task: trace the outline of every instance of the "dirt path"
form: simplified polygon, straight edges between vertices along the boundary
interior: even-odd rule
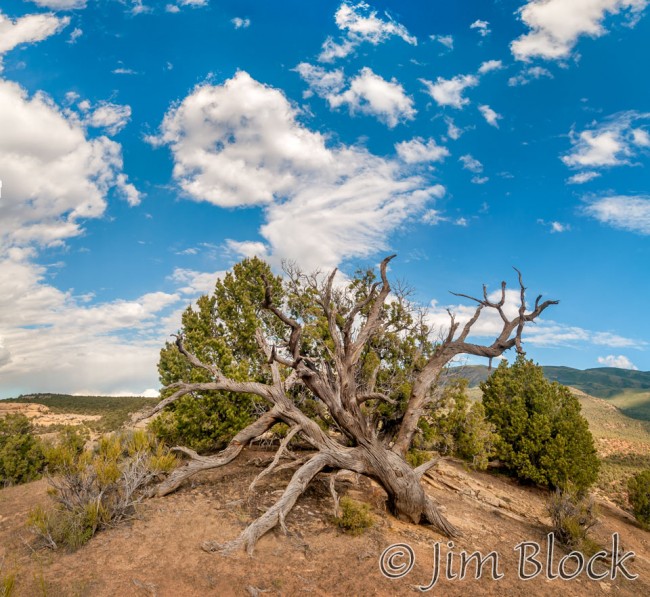
[[[25,543],[30,537],[23,524],[30,507],[47,503],[46,483],[42,481],[0,491],[0,559],[17,572],[16,595],[30,597],[37,595],[107,597],[134,595],[197,597],[231,595],[298,595],[368,596],[375,595],[412,595],[416,586],[431,583],[435,543],[440,541],[443,577],[428,594],[449,596],[474,595],[525,596],[650,595],[650,534],[638,528],[627,514],[610,505],[602,505],[602,519],[593,537],[609,549],[613,533],[619,533],[623,550],[636,552],[636,559],[624,563],[639,579],[591,580],[584,574],[572,581],[548,580],[544,573],[529,581],[518,579],[518,553],[513,548],[522,541],[537,542],[544,547],[547,530],[544,508],[545,494],[538,490],[519,487],[498,476],[466,472],[461,465],[446,463],[425,483],[430,494],[444,505],[451,521],[462,529],[466,536],[454,542],[452,572],[458,572],[460,551],[479,551],[484,556],[494,549],[498,554],[501,580],[492,580],[490,566],[485,567],[483,578],[475,581],[473,565],[464,580],[445,580],[447,541],[430,530],[399,522],[384,512],[382,492],[366,481],[357,486],[352,478],[341,483],[338,490],[371,503],[377,524],[363,535],[354,538],[339,531],[331,522],[331,499],[324,483],[314,482],[287,520],[289,537],[275,531],[261,539],[252,558],[240,553],[227,557],[203,552],[199,547],[204,540],[226,541],[235,537],[251,517],[265,510],[280,493],[291,473],[278,474],[263,484],[250,500],[245,499],[247,486],[260,469],[244,464],[261,452],[245,452],[241,459],[218,472],[202,476],[193,484],[170,496],[145,502],[134,522],[98,534],[90,543],[74,554],[40,550],[33,553]],[[382,575],[378,562],[383,550],[398,542],[411,546],[416,560],[410,574],[392,581]],[[557,549],[553,571],[565,552]]]

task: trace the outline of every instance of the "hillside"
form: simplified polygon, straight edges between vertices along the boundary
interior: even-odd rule
[[[53,394],[44,393],[40,394],[21,395],[17,398],[0,401],[0,414],[9,408],[8,404],[43,405],[45,410],[36,408],[23,413],[34,419],[34,423],[38,426],[50,427],[55,424],[77,424],[83,420],[88,427],[96,431],[102,432],[115,430],[128,421],[133,413],[154,405],[159,399],[135,397],[77,396],[61,394]]]
[[[413,596],[414,587],[431,583],[434,542],[441,542],[443,574],[436,587],[428,594],[455,597],[466,595],[531,595],[553,597],[560,592],[568,597],[613,594],[632,597],[650,593],[650,550],[647,532],[641,530],[626,512],[605,501],[601,502],[601,517],[592,537],[605,548],[611,549],[612,533],[619,533],[622,549],[637,554],[628,564],[630,572],[640,575],[634,582],[621,577],[594,582],[583,574],[571,582],[549,581],[544,574],[524,582],[517,577],[517,543],[534,540],[544,547],[549,525],[545,509],[548,492],[518,485],[503,476],[467,471],[461,464],[447,461],[422,480],[428,494],[445,506],[447,517],[465,533],[452,544],[456,572],[460,551],[498,552],[500,573],[504,575],[497,583],[492,579],[489,565],[480,580],[475,580],[472,565],[464,581],[444,579],[445,556],[449,551],[447,540],[426,527],[399,521],[385,511],[383,491],[366,479],[357,482],[353,475],[343,476],[337,481],[337,491],[370,504],[375,524],[361,536],[349,536],[332,523],[332,502],[326,478],[315,480],[286,519],[287,535],[275,530],[261,539],[252,558],[239,552],[227,557],[199,549],[204,540],[226,541],[236,536],[246,523],[269,507],[287,483],[291,470],[271,475],[251,494],[247,487],[273,453],[248,449],[240,458],[218,471],[204,473],[173,495],[144,501],[135,520],[101,532],[77,552],[30,550],[32,539],[23,523],[30,508],[47,502],[45,480],[0,491],[0,556],[15,573],[16,585],[15,597],[30,597],[34,595],[111,597],[118,595],[170,597],[267,595],[273,597],[311,594],[318,596]],[[412,547],[416,563],[405,577],[391,580],[380,574],[379,556],[390,546],[400,543]],[[565,552],[556,546],[554,569]]]
[[[637,419],[650,421],[650,372],[645,372],[606,367],[581,370],[560,366],[543,366],[543,370],[547,379],[575,388],[591,396],[608,400],[628,416]],[[487,379],[489,372],[488,367],[481,365],[467,366],[451,368],[448,375],[452,377],[462,377],[468,380],[470,388],[474,388]]]

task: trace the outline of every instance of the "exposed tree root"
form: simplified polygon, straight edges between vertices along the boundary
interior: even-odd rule
[[[311,480],[324,468],[333,463],[333,459],[325,453],[319,453],[313,457],[297,471],[296,471],[280,499],[260,517],[253,522],[242,532],[238,538],[225,544],[214,541],[207,541],[202,545],[202,549],[209,552],[218,551],[222,553],[228,553],[242,547],[246,549],[248,553],[252,554],[257,541],[266,533],[279,524],[283,525],[285,517],[291,510],[299,497],[305,490]]]
[[[155,495],[164,496],[176,490],[187,479],[199,472],[216,468],[226,465],[237,457],[248,443],[270,429],[277,421],[277,409],[272,409],[261,416],[253,423],[239,432],[222,452],[212,457],[204,457],[189,449],[179,447],[174,449],[190,456],[191,460],[184,465],[176,469],[160,484],[155,489]]]

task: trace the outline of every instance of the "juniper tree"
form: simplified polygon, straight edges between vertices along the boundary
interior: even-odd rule
[[[443,369],[453,358],[463,354],[493,358],[514,347],[520,353],[523,328],[557,300],[541,302],[541,295],[527,311],[523,281],[519,274],[519,304],[515,317],[506,315],[506,282],[502,283],[498,299],[492,299],[484,285],[482,298],[461,295],[477,303],[475,312],[463,325],[451,312],[448,332],[442,338],[434,339],[425,314],[409,301],[408,292],[399,287],[392,290],[386,272],[393,255],[381,261],[378,278],[374,271],[360,272],[347,284],[335,283],[336,269],[328,275],[302,273],[294,266],[287,267],[283,280],[272,276],[268,267],[258,260],[247,260],[236,266],[234,276],[248,272],[245,283],[218,286],[210,307],[215,315],[209,327],[210,349],[195,346],[191,330],[182,331],[166,349],[184,373],[163,378],[164,393],[152,416],[188,396],[199,397],[209,392],[221,392],[235,407],[252,395],[263,407],[249,424],[239,430],[221,452],[212,456],[201,456],[191,449],[178,447],[190,458],[158,487],[157,495],[169,494],[195,473],[220,467],[234,460],[249,442],[261,436],[279,422],[289,425],[289,437],[300,436],[314,451],[293,461],[296,470],[279,500],[229,543],[207,542],[203,547],[207,550],[246,548],[251,552],[260,537],[283,521],[310,482],[320,473],[347,470],[372,478],[386,491],[388,508],[395,516],[413,523],[428,523],[450,538],[461,532],[449,522],[420,485],[421,476],[435,465],[435,459],[413,468],[405,461],[420,420],[437,401],[436,384]],[[470,342],[472,329],[485,310],[498,313],[502,326],[492,343],[483,345]],[[265,472],[270,472],[279,462],[279,453]],[[234,294],[222,292],[228,286]]]

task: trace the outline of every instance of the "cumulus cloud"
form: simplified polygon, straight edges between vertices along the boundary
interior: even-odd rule
[[[385,14],[385,19],[379,17],[375,11],[365,2],[354,3],[347,1],[341,4],[335,14],[335,21],[338,27],[345,34],[337,41],[329,36],[323,44],[318,60],[322,62],[332,62],[337,59],[345,57],[354,51],[360,44],[365,42],[377,45],[386,41],[392,37],[398,37],[412,45],[417,45],[417,39],[409,34],[406,28],[392,19],[389,15]]]
[[[496,128],[499,128],[498,121],[502,116],[495,112],[490,106],[486,105],[480,105],[479,110],[485,119],[488,124]]]
[[[113,187],[132,203],[137,203],[137,191],[128,182],[122,171],[121,146],[103,136],[92,140],[87,139],[82,126],[65,116],[46,95],[39,93],[30,98],[24,89],[15,83],[0,80],[0,169],[3,181],[3,199],[0,205],[0,248],[11,244],[24,245],[33,243],[45,245],[60,244],[62,240],[80,234],[82,220],[102,216],[106,205],[105,195]]]
[[[301,63],[295,69],[308,84],[312,92],[327,100],[331,108],[335,109],[343,106],[347,106],[351,114],[360,113],[373,116],[391,128],[404,121],[413,119],[416,113],[412,98],[406,94],[401,84],[394,78],[388,81],[377,75],[368,67],[362,68],[358,75],[346,82],[345,76],[342,69],[331,71],[306,63]]]
[[[589,168],[608,167],[624,165],[630,165],[634,157],[648,146],[648,136],[645,130],[639,123],[650,120],[650,113],[641,113],[633,111],[628,111],[613,115],[605,121],[579,133],[571,132],[572,151],[560,158],[566,165],[572,168]]]
[[[633,19],[638,18],[647,5],[649,0],[530,0],[518,10],[520,18],[530,31],[512,42],[510,47],[513,55],[518,60],[526,61],[537,57],[549,60],[563,59],[568,57],[581,36],[598,37],[606,33],[603,22],[607,16],[627,12]]]
[[[608,355],[604,357],[598,357],[598,363],[607,367],[619,368],[623,369],[634,370],[638,370],[638,368],[633,364],[629,358],[623,355]]]
[[[479,79],[473,75],[458,75],[449,80],[439,76],[434,83],[425,79],[420,79],[430,96],[436,101],[439,106],[450,106],[459,109],[468,104],[469,100],[462,95],[467,88],[476,87],[479,83]]]
[[[592,201],[584,208],[584,212],[591,217],[614,228],[638,233],[644,235],[650,235],[650,196],[640,195],[638,196],[607,196]]]
[[[235,29],[248,28],[250,25],[250,19],[246,18],[243,19],[239,17],[236,17],[231,20],[231,22],[235,28]]]
[[[411,164],[429,162],[440,162],[450,155],[449,151],[446,147],[438,145],[434,139],[430,138],[425,140],[419,136],[409,141],[404,141],[396,144],[395,148],[399,157],[406,163]]]
[[[440,185],[430,185],[424,177],[412,175],[401,161],[381,158],[358,146],[328,146],[323,135],[308,129],[297,121],[298,111],[279,90],[260,84],[243,71],[221,85],[201,85],[165,115],[158,137],[150,139],[153,144],[170,146],[174,159],[173,176],[189,198],[225,207],[260,205],[265,207],[266,222],[259,231],[269,246],[269,254],[274,258],[288,257],[298,259],[305,269],[336,266],[342,258],[367,256],[386,247],[388,234],[444,191]]]
[[[18,46],[23,44],[39,42],[59,32],[69,24],[71,18],[67,17],[59,18],[52,14],[34,14],[24,16],[15,20],[12,20],[0,12],[0,73],[3,69],[2,60],[3,55]]]

